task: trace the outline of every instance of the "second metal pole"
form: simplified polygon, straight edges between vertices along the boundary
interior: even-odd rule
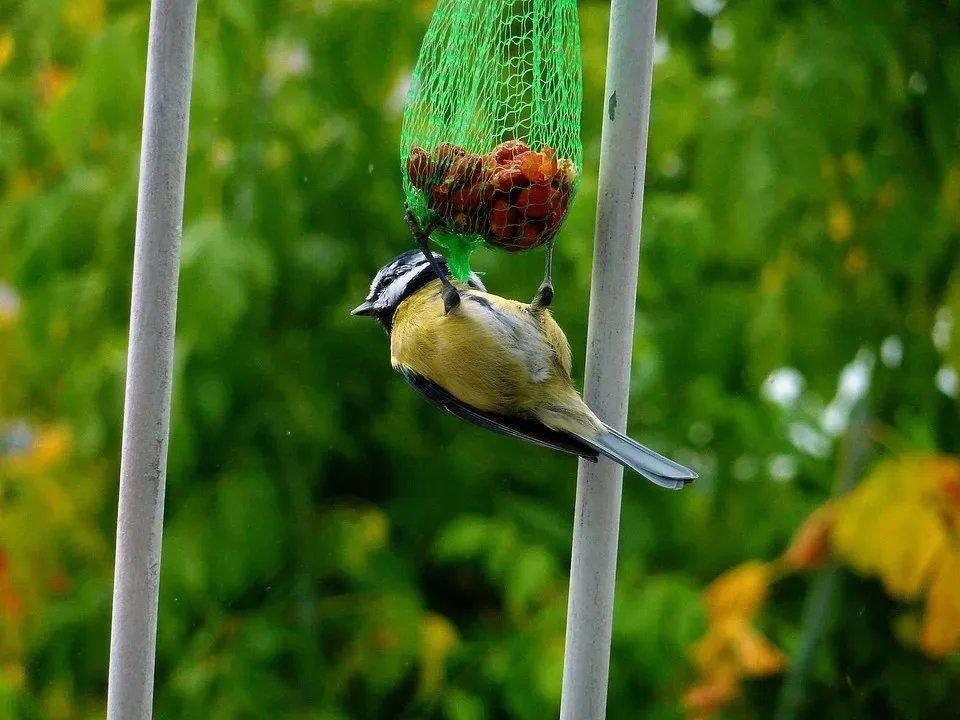
[[[656,0],[612,0],[599,178],[599,189],[591,291],[584,396],[590,408],[620,431],[626,427],[639,258],[641,221],[657,7]],[[576,501],[561,708],[561,720],[604,720],[606,711],[623,470],[620,466],[602,459],[596,464],[580,461]]]
[[[125,401],[110,656],[107,715],[109,720],[149,720],[152,715],[162,528],[169,428],[176,309],[197,0],[152,0],[149,33]]]

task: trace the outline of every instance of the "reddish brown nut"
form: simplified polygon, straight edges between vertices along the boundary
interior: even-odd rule
[[[544,220],[551,237],[559,230],[565,216],[565,211],[562,212],[552,213],[547,216]]]
[[[477,192],[480,199],[480,205],[483,206],[488,207],[492,205],[495,193],[495,189],[491,178],[481,180],[472,187]]]
[[[538,246],[542,241],[542,237],[545,233],[545,223],[537,221],[528,221],[523,226],[516,239],[516,243],[520,249],[528,249]]]
[[[423,190],[427,187],[433,169],[430,154],[428,151],[421,147],[415,146],[407,157],[406,162],[406,169],[407,175],[411,183],[415,188]]]
[[[548,186],[534,185],[519,192],[516,201],[516,205],[519,215],[528,219],[541,220],[547,217],[550,212],[550,208],[548,204],[551,196],[551,190]]]
[[[523,141],[515,140],[510,140],[502,143],[495,147],[492,154],[498,164],[504,164],[513,159],[520,154],[529,151],[529,147]]]
[[[448,175],[447,180],[454,188],[472,184],[483,178],[485,169],[483,156],[469,154],[460,157],[455,160]]]
[[[515,253],[541,246],[547,234],[542,222],[536,222],[530,221],[523,225],[509,243],[505,242],[499,245],[504,250],[508,252]]]
[[[547,201],[548,215],[553,216],[560,214],[565,214],[569,200],[569,193],[551,186],[549,192]]]
[[[440,216],[444,218],[449,218],[453,212],[452,197],[444,186],[436,186],[432,188],[430,195],[429,207]]]
[[[466,155],[466,150],[461,146],[446,142],[436,146],[433,155],[436,160],[442,162],[452,162],[458,158]]]
[[[519,166],[501,167],[494,173],[492,181],[493,188],[497,191],[504,192],[508,192],[514,188],[526,186],[529,181]]]
[[[452,193],[452,203],[456,212],[462,210],[469,213],[477,211],[484,203],[484,197],[482,187],[478,185],[472,185],[469,187],[457,190]]]
[[[506,198],[500,197],[494,200],[493,208],[489,215],[490,228],[493,235],[502,239],[509,239],[515,230],[516,216],[514,208],[510,207],[509,202]]]
[[[448,143],[442,143],[435,148],[432,155],[433,163],[433,168],[432,179],[434,183],[439,184],[443,183],[449,179],[453,165],[458,158],[462,157],[465,153],[464,148]]]

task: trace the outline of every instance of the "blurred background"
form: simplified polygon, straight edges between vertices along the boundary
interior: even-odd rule
[[[958,408],[960,277],[960,1],[660,0],[629,426],[636,438],[700,470],[700,482],[676,495],[628,475],[624,492],[608,713],[609,718],[947,718],[960,708],[960,414]],[[412,243],[404,223],[398,142],[407,82],[434,3],[387,0],[204,0],[198,18],[159,623],[156,706],[157,718],[541,720],[559,712],[576,460],[476,429],[423,403],[390,368],[386,336],[372,321],[349,317],[379,266]],[[90,719],[104,714],[118,473],[149,3],[124,0],[1,0],[0,5],[0,719]],[[557,246],[555,315],[568,334],[582,382],[609,3],[580,2],[584,71],[585,181]],[[493,293],[530,298],[540,281],[542,254],[514,256],[483,250],[473,257]]]

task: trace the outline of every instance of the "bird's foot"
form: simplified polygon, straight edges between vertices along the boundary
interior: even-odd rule
[[[454,286],[448,282],[443,284],[442,293],[445,315],[449,314],[454,309],[460,304],[461,300],[460,294]]]
[[[549,281],[545,281],[539,288],[534,299],[531,304],[531,308],[535,310],[543,310],[549,307],[552,303],[554,296],[553,286]]]

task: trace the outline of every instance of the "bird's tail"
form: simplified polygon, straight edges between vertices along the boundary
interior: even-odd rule
[[[605,430],[594,437],[579,436],[584,443],[606,457],[643,476],[652,482],[664,488],[678,490],[695,480],[698,476],[694,471],[659,454],[603,423]]]

